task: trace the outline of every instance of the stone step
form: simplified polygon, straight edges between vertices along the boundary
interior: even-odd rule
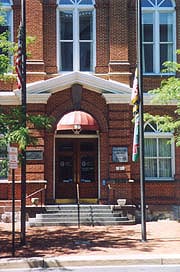
[[[70,216],[51,216],[38,214],[36,217],[37,220],[42,221],[44,220],[49,221],[68,221],[78,220],[78,215]],[[101,221],[99,220],[103,221],[108,220],[117,221],[128,220],[128,218],[126,216],[122,217],[105,216],[101,216],[97,215],[98,216],[81,216],[79,217],[81,221],[85,220],[98,221],[96,220]]]
[[[94,218],[88,217],[80,217],[79,219],[82,223],[87,221],[90,222],[98,222],[96,221],[104,222],[109,221],[120,222],[124,221],[122,222],[129,220],[127,217],[118,217],[120,218],[116,217],[117,218],[109,217],[101,217],[103,218],[97,217],[92,217]],[[51,218],[47,218],[49,217],[43,218],[37,218],[36,216],[35,220],[38,222],[45,222],[43,221],[50,222],[69,222],[78,221],[78,217],[68,218],[70,217],[63,218],[65,217],[59,218],[55,218],[57,217]],[[28,220],[31,221],[31,219]]]
[[[45,207],[45,213],[37,214],[35,218],[29,218],[29,226],[40,226],[60,225],[64,226],[71,225],[76,225],[79,223],[82,225],[89,225],[93,226],[97,225],[111,225],[130,224],[135,223],[135,220],[131,220],[126,216],[118,214],[113,214],[113,208],[109,205],[80,205],[79,207],[76,205],[53,205]]]
[[[78,212],[72,212],[68,213],[49,213],[37,214],[36,217],[39,218],[55,218],[53,217],[60,218],[73,217],[77,217],[78,215]],[[79,215],[82,217],[94,217],[92,218],[97,217],[99,218],[104,217],[111,217],[115,218],[120,216],[115,215],[114,217],[113,213],[99,213],[95,212],[91,213],[87,212],[80,212]]]
[[[72,207],[74,206],[67,207],[67,206],[62,207],[64,206],[58,207],[47,207],[46,205],[45,210],[48,212],[64,212],[77,211],[78,209],[78,207],[76,206]],[[89,207],[85,206],[81,206],[80,205],[79,210],[84,211],[95,211],[100,212],[98,211],[104,212],[111,211],[111,209],[108,205],[108,207],[101,207],[101,208],[96,206],[96,207],[91,206]]]
[[[107,221],[87,222],[80,222],[80,225],[87,226],[105,226],[122,225],[131,225],[135,224],[134,220],[128,220],[126,221]],[[41,222],[36,221],[34,222],[31,221],[28,223],[30,227],[50,226],[76,226],[78,225],[78,221],[64,222],[45,222],[47,221]]]

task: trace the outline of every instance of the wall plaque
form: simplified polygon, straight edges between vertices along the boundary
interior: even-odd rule
[[[112,150],[112,161],[115,162],[128,162],[128,148],[126,147],[113,147]]]
[[[43,151],[37,150],[33,150],[31,151],[26,151],[26,159],[29,160],[43,160]]]

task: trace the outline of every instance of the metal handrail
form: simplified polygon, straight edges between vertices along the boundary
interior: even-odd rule
[[[26,196],[26,200],[27,199],[41,192],[41,208],[42,206],[42,191],[45,191],[47,187],[47,185],[45,185],[44,188],[42,188],[34,192],[29,195]]]

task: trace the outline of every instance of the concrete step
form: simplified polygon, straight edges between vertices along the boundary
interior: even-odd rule
[[[78,216],[71,218],[73,217],[38,217],[40,216],[36,217],[36,220],[40,222],[46,221],[47,222],[65,222],[78,221]],[[129,219],[126,217],[118,217],[120,218],[116,217],[117,218],[109,217],[101,217],[103,218],[97,217],[93,217],[93,218],[85,216],[86,217],[80,217],[80,221],[83,222],[87,221],[91,222],[100,221],[104,222],[107,221],[115,221],[113,222],[120,221],[125,221]]]
[[[104,221],[90,222],[88,221],[84,222],[80,222],[80,225],[87,226],[105,226],[122,225],[131,225],[135,224],[134,220],[128,220],[126,221]],[[41,222],[35,220],[33,223],[33,221],[29,221],[29,223],[28,223],[30,227],[50,226],[76,226],[78,225],[78,221],[62,222],[49,222],[45,221]]]
[[[79,214],[82,217],[104,218],[105,217],[117,218],[120,216],[115,215],[114,217],[113,213],[99,213],[95,212],[91,213],[87,212],[88,213],[84,212],[80,212],[78,215],[78,212],[62,213],[58,212],[60,213],[49,213],[37,214],[36,217],[39,218],[63,218],[72,217],[70,218],[77,217]]]
[[[113,214],[113,211],[110,205],[80,205],[79,207],[76,205],[53,205],[45,207],[45,213],[37,214],[35,218],[29,218],[29,226],[41,226],[60,225],[64,226],[71,225],[76,225],[79,223],[82,225],[100,226],[103,225],[111,225],[130,224],[135,223],[135,220],[129,220],[127,216],[123,216],[118,214]]]

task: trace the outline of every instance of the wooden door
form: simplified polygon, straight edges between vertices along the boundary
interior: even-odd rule
[[[97,139],[71,138],[73,139],[56,139],[56,165],[55,169],[56,173],[56,199],[65,199],[70,201],[75,202],[77,196],[76,191],[78,183],[79,186],[79,193],[80,199],[84,201],[90,199],[97,199],[98,195],[98,187],[97,150]]]

